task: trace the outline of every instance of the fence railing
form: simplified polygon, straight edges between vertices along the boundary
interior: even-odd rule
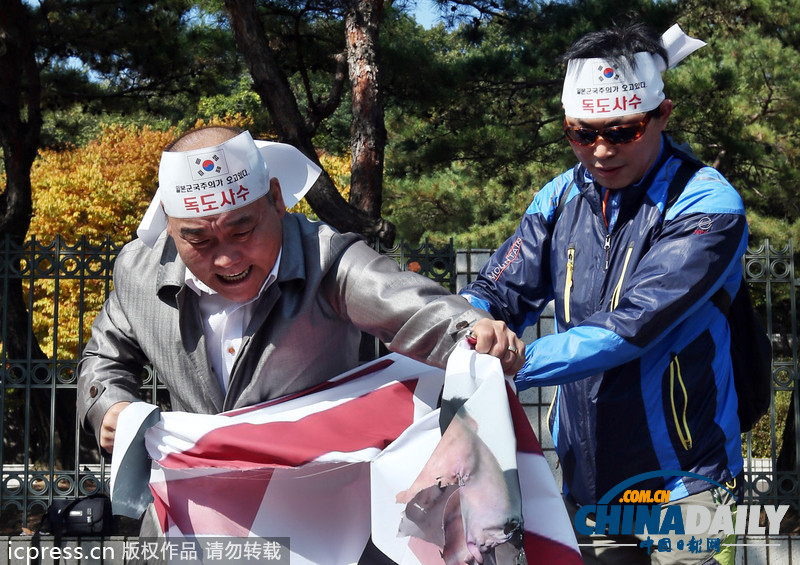
[[[76,417],[77,364],[93,319],[111,289],[113,265],[120,247],[109,238],[97,246],[82,240],[72,245],[59,238],[46,242],[34,238],[17,247],[7,240],[0,249],[0,285],[3,290],[0,336],[2,347],[0,354],[0,407],[3,417],[0,428],[0,535],[13,535],[28,527],[33,516],[40,515],[54,498],[82,495],[106,489],[111,465],[100,456],[93,437],[81,430]],[[800,510],[800,492],[796,459],[800,438],[794,431],[794,423],[800,418],[798,401],[797,300],[798,283],[792,242],[777,249],[765,241],[760,247],[749,249],[745,259],[745,275],[774,346],[773,377],[773,401],[769,413],[745,439],[747,504],[789,504]],[[455,250],[450,246],[438,247],[426,244],[416,248],[403,243],[381,252],[396,259],[402,267],[433,278],[455,293],[474,277],[490,255],[490,250]],[[534,388],[520,395],[555,473],[559,474],[544,416],[552,397],[552,388]],[[168,404],[167,394],[155,374],[146,371],[141,395],[147,401]],[[545,313],[539,324],[524,335],[527,342],[553,331],[552,313]],[[381,347],[367,342],[361,356],[373,357],[382,353]]]

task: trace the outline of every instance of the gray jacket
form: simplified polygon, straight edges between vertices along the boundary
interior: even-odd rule
[[[138,401],[144,365],[150,363],[170,392],[172,409],[197,413],[215,413],[250,405],[310,387],[357,366],[361,330],[380,338],[392,350],[442,368],[452,348],[474,322],[488,315],[424,276],[400,271],[395,261],[376,252],[354,234],[340,234],[324,224],[312,222],[300,215],[287,213],[283,220],[283,250],[277,280],[259,297],[231,372],[228,392],[224,393],[210,367],[196,294],[185,285],[185,268],[170,237],[163,235],[152,250],[137,239],[123,247],[114,267],[114,289],[93,324],[92,334],[79,365],[78,392],[78,413],[83,426],[98,437],[103,417],[108,408],[119,401]]]

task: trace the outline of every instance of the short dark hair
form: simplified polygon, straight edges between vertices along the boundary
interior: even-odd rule
[[[607,59],[613,63],[619,63],[624,60],[633,66],[635,65],[635,53],[640,52],[647,52],[661,56],[668,67],[668,55],[661,42],[661,36],[645,24],[639,22],[620,26],[616,25],[606,29],[586,34],[570,46],[562,56],[561,61],[565,63],[573,59],[602,58]]]

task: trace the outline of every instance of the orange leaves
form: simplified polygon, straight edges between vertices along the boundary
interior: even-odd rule
[[[31,172],[34,216],[28,233],[43,240],[59,235],[70,241],[75,241],[83,235],[93,243],[100,243],[108,233],[116,243],[123,243],[131,238],[156,189],[159,157],[163,148],[175,138],[174,130],[158,131],[148,128],[110,126],[105,128],[99,137],[83,148],[73,148],[59,151],[48,149],[41,150]]]
[[[109,235],[113,242],[120,245],[130,240],[156,189],[159,159],[162,151],[176,136],[173,130],[158,131],[147,128],[107,126],[97,139],[82,148],[75,147],[62,150],[42,149],[32,168],[31,175],[34,214],[28,235],[49,243],[58,234],[69,243],[76,243],[84,235],[89,243],[98,245]],[[57,281],[51,278],[42,278],[34,284],[33,313],[34,330],[42,350],[59,358],[75,358],[89,336],[91,323],[105,298],[106,282],[87,273],[85,281],[64,275]],[[68,258],[65,264],[57,267],[71,271]]]

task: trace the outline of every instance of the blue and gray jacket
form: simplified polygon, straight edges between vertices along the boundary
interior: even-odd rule
[[[546,305],[554,299],[557,333],[540,338],[526,347],[526,362],[516,379],[518,388],[559,384],[549,422],[563,472],[564,489],[577,504],[594,504],[611,488],[640,473],[670,469],[694,473],[721,483],[731,482],[742,469],[741,442],[729,347],[730,337],[725,315],[709,300],[720,288],[733,297],[742,279],[741,259],[746,249],[748,233],[742,200],[734,188],[714,168],[702,167],[664,214],[668,186],[682,160],[693,159],[664,136],[659,158],[641,181],[618,192],[608,228],[602,214],[602,190],[581,164],[553,179],[536,194],[514,235],[495,252],[475,281],[461,291],[464,296],[519,333],[536,322]],[[713,487],[705,480],[680,476],[652,479],[633,488],[672,490],[671,501]],[[556,225],[553,220],[564,190],[568,192]]]

